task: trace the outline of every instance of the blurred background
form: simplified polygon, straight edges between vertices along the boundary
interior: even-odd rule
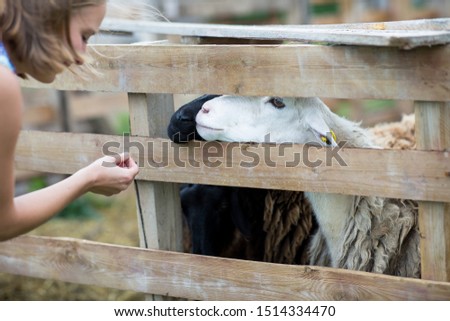
[[[133,0],[127,1],[109,0],[108,17],[158,21],[254,25],[281,24],[325,24],[391,21],[431,18],[450,17],[450,1],[446,0],[270,0]],[[129,133],[129,122],[127,94],[118,93],[65,92],[50,90],[23,89],[25,101],[23,129],[110,134]],[[89,194],[75,201],[54,219],[31,233],[38,235],[74,237],[115,244],[139,246],[134,192],[131,188],[126,192],[112,199]],[[47,280],[40,280],[9,275],[0,273],[0,300],[144,300],[144,295],[122,291],[91,287]],[[413,112],[412,101],[368,100],[326,100],[327,104],[337,113],[355,121],[361,121],[363,126],[371,126],[378,123],[401,120],[402,115]],[[64,177],[57,175],[18,171],[16,175],[17,195],[47,186]],[[108,32],[95,36],[91,43],[130,43],[148,41],[164,40],[166,36],[141,33],[137,34]],[[175,109],[198,95],[175,95]],[[172,37],[169,41],[178,41]]]

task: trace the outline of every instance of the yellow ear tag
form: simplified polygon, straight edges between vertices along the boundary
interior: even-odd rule
[[[331,145],[331,143],[328,138],[328,137],[325,136],[321,136],[321,140],[328,145]],[[337,139],[335,134],[331,129],[330,131],[331,135],[334,141],[337,142]]]
[[[332,136],[335,142],[337,143],[337,138],[334,132],[335,131],[330,130]]]

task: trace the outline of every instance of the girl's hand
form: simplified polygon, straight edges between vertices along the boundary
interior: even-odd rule
[[[97,160],[82,170],[90,181],[88,191],[107,196],[117,194],[126,189],[133,181],[139,170],[138,166],[128,153],[122,153],[117,157],[109,156],[105,156]]]

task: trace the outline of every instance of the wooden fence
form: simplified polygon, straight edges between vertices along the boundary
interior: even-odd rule
[[[126,145],[125,140],[147,146],[145,150],[129,149],[141,166],[136,185],[141,245],[144,249],[108,245],[82,240],[23,236],[0,244],[0,271],[30,276],[144,292],[155,295],[200,300],[450,300],[450,59],[450,18],[441,20],[339,26],[233,27],[166,24],[126,26],[130,32],[134,28],[199,37],[224,37],[315,42],[340,45],[307,44],[259,45],[217,45],[160,43],[144,45],[97,45],[92,52],[95,67],[101,74],[99,78],[82,80],[67,71],[53,85],[43,85],[32,81],[22,82],[27,87],[50,87],[65,90],[129,92],[131,137],[22,131],[17,149],[16,168],[39,171],[70,174],[101,156],[105,146]],[[236,260],[177,253],[181,248],[181,216],[177,186],[179,182],[215,184],[395,197],[418,200],[421,236],[422,280],[323,267],[285,265]],[[185,147],[175,146],[166,139],[166,127],[173,110],[172,95],[178,93],[295,96],[312,96],[354,99],[415,99],[417,149],[408,151],[345,149],[340,154],[348,166],[332,165],[313,169],[305,165],[270,168],[265,163],[248,170],[237,165],[246,158],[236,152],[217,167],[211,166],[200,145],[192,143]],[[265,146],[243,145],[261,155]],[[294,144],[285,154],[298,153],[303,146]],[[324,159],[325,151],[317,148],[314,159]],[[278,165],[283,163],[282,158],[273,158]],[[177,151],[177,159],[171,154],[166,151]],[[224,151],[231,145],[223,143]]]

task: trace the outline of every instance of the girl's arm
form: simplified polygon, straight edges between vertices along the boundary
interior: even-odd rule
[[[21,111],[22,101],[19,84],[15,76],[0,65],[0,161],[2,168],[0,175],[0,241],[8,239],[27,232],[39,226],[60,211],[72,201],[86,192],[90,191],[109,196],[120,192],[128,187],[138,172],[138,167],[132,159],[125,155],[121,155],[122,159],[118,160],[108,156],[101,158],[62,181],[46,188],[18,197],[14,199],[14,152],[21,126]],[[104,162],[117,164],[117,166],[104,166]]]

